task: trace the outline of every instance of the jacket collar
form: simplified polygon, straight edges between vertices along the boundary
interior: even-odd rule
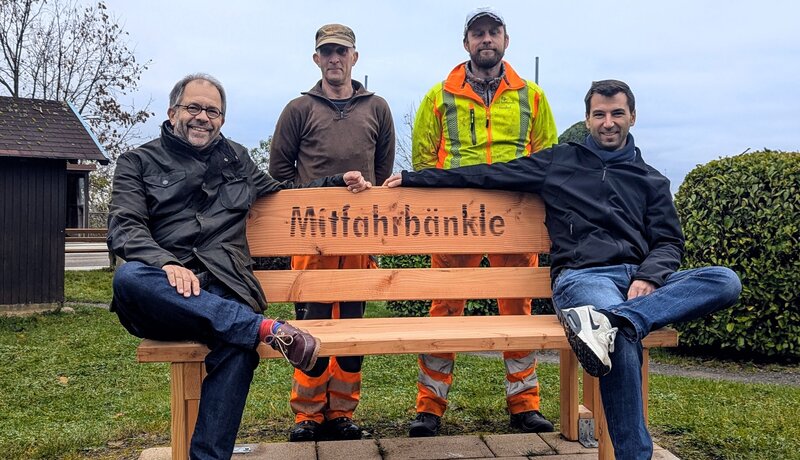
[[[634,146],[633,151],[633,157],[630,161],[624,162],[606,162],[596,154],[587,146],[585,144],[569,141],[566,144],[575,148],[579,151],[579,154],[595,159],[600,162],[603,166],[610,166],[626,168],[630,167],[648,173],[648,167],[643,158],[640,149]],[[565,144],[559,144],[552,147],[555,148]]]
[[[605,163],[623,163],[632,162],[636,157],[636,149],[633,136],[632,134],[628,133],[626,139],[626,145],[621,149],[613,151],[606,150],[600,147],[591,135],[587,135],[584,145]]]
[[[231,156],[227,149],[228,145],[227,139],[220,133],[213,142],[200,151],[190,144],[185,140],[175,135],[173,127],[169,120],[165,120],[162,124],[161,129],[161,140],[162,144],[168,151],[177,153],[204,160],[208,160],[212,153],[219,148],[223,150],[223,154],[227,157]],[[236,158],[233,154],[231,159]]]
[[[322,80],[319,80],[311,89],[305,92],[301,92],[302,95],[308,95],[318,97],[327,100],[331,99],[325,95],[322,89]],[[352,98],[360,97],[365,96],[370,96],[375,93],[369,91],[359,82],[355,80],[352,80],[352,85],[354,90]]]
[[[476,94],[467,81],[466,61],[455,67],[447,77],[443,84],[444,90],[450,93],[461,96],[470,98],[482,104],[482,98]],[[526,81],[522,79],[510,65],[507,61],[502,61],[505,71],[505,76],[501,81],[495,93],[495,98],[505,90],[518,90],[526,86]]]

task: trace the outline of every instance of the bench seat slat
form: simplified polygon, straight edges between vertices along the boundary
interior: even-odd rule
[[[494,350],[570,349],[563,330],[555,315],[526,316],[450,317],[376,318],[336,320],[314,320],[292,321],[293,325],[306,329],[322,341],[320,356],[336,355],[341,356],[357,355],[482,351]],[[138,362],[201,362],[208,349],[202,344],[186,342],[163,342],[144,340],[137,350]],[[672,346],[677,345],[677,334],[673,329],[665,328],[651,333],[643,342],[645,347]],[[261,345],[259,351],[263,358],[280,357],[278,353],[265,345]]]
[[[514,267],[492,268],[406,269],[311,270],[301,271],[287,270],[257,271],[256,276],[264,290],[269,302],[288,302],[292,301],[315,302],[387,300],[465,299],[520,298],[548,298],[552,295],[548,268]]]

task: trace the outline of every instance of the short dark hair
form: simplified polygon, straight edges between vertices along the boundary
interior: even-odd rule
[[[632,91],[626,83],[618,80],[608,79],[610,80],[593,81],[584,99],[585,103],[586,113],[587,117],[590,112],[590,101],[593,94],[599,94],[608,97],[612,97],[619,93],[624,93],[627,98],[629,108],[632,114],[635,112],[635,99]]]
[[[176,83],[169,95],[169,106],[173,107],[181,101],[182,95],[188,83],[198,80],[203,80],[208,82],[215,86],[219,93],[221,98],[222,107],[220,108],[223,114],[226,112],[226,94],[221,82],[211,75],[203,73],[194,73],[186,76]]]

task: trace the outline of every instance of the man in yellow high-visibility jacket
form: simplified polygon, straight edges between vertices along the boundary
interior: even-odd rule
[[[503,17],[492,8],[480,8],[469,13],[465,21],[463,44],[471,59],[457,66],[442,83],[435,85],[426,95],[417,111],[412,134],[412,159],[414,169],[437,168],[446,169],[483,163],[506,162],[522,156],[526,156],[557,143],[556,127],[549,105],[541,88],[534,83],[521,78],[503,58],[509,39]],[[533,351],[504,352],[506,372],[506,398],[512,426],[526,432],[553,432],[553,425],[539,413],[539,384],[535,370],[536,360]],[[447,408],[447,396],[452,380],[455,354],[424,354],[419,357],[419,377],[416,409],[417,417],[411,423],[409,433],[412,437],[438,435],[441,418]],[[462,255],[432,254],[432,267],[478,267],[484,254]],[[538,266],[538,254],[489,254],[489,261],[494,266]],[[433,300],[430,311],[431,316],[454,316],[463,314],[466,300]],[[531,315],[531,299],[498,299],[499,314]]]

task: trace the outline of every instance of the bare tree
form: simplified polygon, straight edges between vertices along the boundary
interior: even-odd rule
[[[3,61],[0,67],[0,84],[13,96],[20,96],[20,84],[27,54],[26,39],[30,34],[33,25],[37,20],[43,5],[30,0],[22,2],[6,0],[0,0],[0,44],[3,54]]]
[[[140,77],[149,63],[138,63],[126,32],[115,17],[111,17],[103,0],[92,6],[79,6],[76,0],[0,0],[0,46],[2,53],[0,64],[0,93],[7,92],[10,96],[69,101],[89,124],[98,139],[113,160],[138,140],[138,127],[154,114],[149,111],[149,101],[141,108],[135,107],[133,102],[127,105],[121,101],[137,88]],[[93,204],[102,207],[107,203],[112,167],[102,167],[92,178]]]
[[[395,168],[401,170],[413,170],[412,153],[412,134],[416,111],[415,107],[411,106],[403,115],[402,126],[397,129],[396,144]]]
[[[259,141],[259,146],[249,149],[249,154],[260,170],[266,172],[268,171],[270,155],[270,151],[272,139],[272,134],[265,140],[263,139]]]

